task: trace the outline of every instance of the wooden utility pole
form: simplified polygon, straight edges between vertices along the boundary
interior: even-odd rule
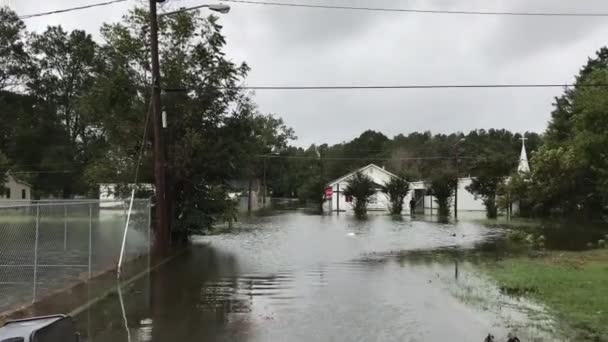
[[[159,56],[158,39],[158,30],[156,0],[149,0],[149,9],[151,56],[152,78],[153,83],[152,88],[152,109],[154,144],[154,173],[156,204],[155,210],[156,214],[155,241],[155,252],[162,254],[168,251],[170,237],[167,213],[165,154],[165,149],[162,128],[161,97]]]
[[[266,156],[264,156],[263,159],[263,207],[267,206],[266,205],[266,197],[267,189],[266,170]]]
[[[454,218],[457,219],[458,217],[458,198],[459,178],[459,163],[458,154],[455,159],[456,169],[456,178],[457,182],[456,183],[456,187],[454,191]]]
[[[340,210],[339,202],[340,200],[340,185],[338,181],[337,186],[337,192],[336,196],[337,202],[337,213],[339,216]]]

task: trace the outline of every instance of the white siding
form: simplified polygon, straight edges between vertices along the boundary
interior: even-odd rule
[[[352,211],[352,203],[347,202],[343,192],[347,185],[352,174],[330,184],[333,190],[333,197],[325,202],[324,209],[328,211],[335,211],[339,209],[341,211]],[[474,197],[466,188],[472,182],[472,178],[460,178],[458,186],[458,211],[484,211],[485,209],[481,200]],[[361,170],[362,173],[370,177],[377,184],[384,184],[390,180],[394,176],[376,165],[369,165]],[[409,203],[416,190],[427,189],[427,185],[424,181],[410,182],[410,191],[404,200],[403,213],[410,213]],[[388,197],[379,190],[375,196],[376,200],[368,205],[368,210],[388,210],[389,204]],[[430,196],[424,196],[424,209],[428,210],[432,208],[434,211],[438,208],[434,197]],[[454,197],[451,200],[451,210],[454,211]]]
[[[19,181],[9,174],[7,174],[6,178],[6,182],[4,185],[4,187],[8,188],[10,192],[10,197],[5,194],[2,196],[0,198],[10,200],[31,200],[31,191],[30,186],[24,183]]]
[[[485,211],[485,208],[481,199],[475,199],[474,195],[469,192],[466,187],[471,184],[472,180],[471,178],[460,178],[458,183],[458,193],[457,191],[458,199],[458,211]],[[424,203],[424,209],[437,209],[437,204],[434,197],[430,196],[425,196]],[[454,211],[454,197],[452,197],[451,202],[451,210]]]
[[[27,184],[18,180],[8,172],[6,176],[6,181],[4,187],[9,189],[9,194],[3,193],[0,197],[0,206],[5,205],[12,205],[22,203],[28,203],[31,199],[31,187]]]
[[[325,202],[324,209],[330,211],[335,211],[339,209],[341,211],[352,211],[352,203],[346,202],[346,198],[343,194],[344,189],[347,187],[348,181],[354,174],[329,185],[333,188],[333,194],[332,199]],[[385,170],[375,165],[369,165],[362,169],[361,172],[371,178],[376,184],[381,185],[386,184],[393,176]],[[368,205],[368,210],[388,210],[389,202],[388,197],[380,191],[377,191]]]

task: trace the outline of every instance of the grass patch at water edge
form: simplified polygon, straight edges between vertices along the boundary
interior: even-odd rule
[[[565,252],[555,251],[538,258],[520,257],[512,258],[488,264],[487,271],[498,283],[504,293],[516,296],[526,296],[537,300],[543,303],[561,320],[577,331],[577,340],[608,341],[608,249],[595,250],[580,252]]]

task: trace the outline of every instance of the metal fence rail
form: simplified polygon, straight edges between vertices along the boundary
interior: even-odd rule
[[[44,201],[0,206],[0,312],[14,306],[36,301],[53,291],[63,288],[76,282],[86,280],[100,272],[115,268],[119,257],[127,215],[128,201],[72,200],[74,201]],[[150,200],[134,200],[125,243],[124,257],[126,261],[148,254],[152,243],[150,205]]]

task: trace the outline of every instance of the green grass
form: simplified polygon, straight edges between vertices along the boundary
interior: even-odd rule
[[[488,273],[496,280],[505,293],[530,297],[543,303],[562,321],[568,324],[577,334],[576,340],[608,341],[608,249],[581,252],[553,252],[544,257],[533,259],[522,257],[508,259],[487,265]]]

